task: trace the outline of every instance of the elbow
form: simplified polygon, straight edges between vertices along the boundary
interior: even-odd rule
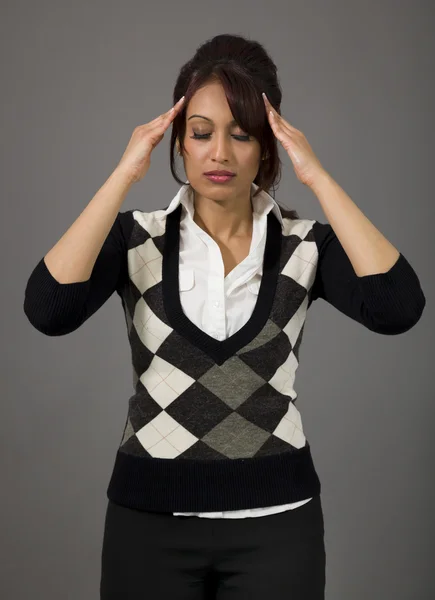
[[[52,337],[65,335],[75,330],[80,326],[77,324],[66,323],[52,318],[49,319],[34,309],[33,305],[31,306],[25,299],[23,306],[23,310],[29,322],[36,330],[45,335]]]
[[[423,292],[420,289],[420,294],[415,299],[414,307],[405,314],[402,313],[396,316],[392,313],[377,315],[372,315],[367,324],[367,327],[376,333],[387,335],[399,335],[407,332],[413,328],[420,320],[423,314],[426,304],[426,300]]]
[[[426,300],[424,295],[422,290],[419,301],[416,305],[413,313],[409,315],[407,319],[403,319],[402,324],[397,333],[404,333],[408,331],[414,327],[420,320],[423,314],[426,304]]]

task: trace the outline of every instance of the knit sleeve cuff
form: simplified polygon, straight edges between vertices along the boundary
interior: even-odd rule
[[[368,275],[358,277],[358,282],[367,308],[373,316],[383,323],[396,324],[398,331],[405,331],[411,328],[421,317],[426,301],[417,275],[403,254],[401,252],[396,262],[387,272]]]
[[[50,272],[45,263],[44,258],[41,258],[29,277],[25,290],[24,311],[29,320],[36,329],[48,335],[60,335],[71,330],[80,318],[89,290],[91,282],[90,278],[84,282],[64,283],[58,282]]]

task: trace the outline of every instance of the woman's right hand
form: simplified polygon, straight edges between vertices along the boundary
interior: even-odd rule
[[[131,138],[119,163],[116,169],[127,173],[133,183],[140,181],[149,169],[151,152],[164,137],[164,133],[180,110],[184,101],[184,95],[174,106],[173,108],[148,123],[136,127],[133,132]]]

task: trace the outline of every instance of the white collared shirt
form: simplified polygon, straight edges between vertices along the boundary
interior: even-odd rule
[[[282,226],[283,222],[279,208],[273,198],[267,194],[259,194],[256,198],[252,198],[253,212],[253,231],[249,254],[224,278],[224,264],[219,246],[213,238],[195,223],[193,218],[195,210],[192,191],[189,185],[184,185],[164,213],[173,212],[181,202],[183,207],[180,223],[180,257],[179,268],[180,298],[183,310],[188,318],[211,337],[222,340],[232,335],[246,323],[253,311],[257,298],[262,275],[262,266],[266,237],[267,221],[266,217],[270,210],[274,211]]]

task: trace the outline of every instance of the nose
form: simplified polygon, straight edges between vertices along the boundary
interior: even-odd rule
[[[215,134],[213,143],[211,145],[211,159],[217,162],[221,162],[223,163],[228,162],[229,159],[230,149],[227,137],[225,133],[219,134]]]

